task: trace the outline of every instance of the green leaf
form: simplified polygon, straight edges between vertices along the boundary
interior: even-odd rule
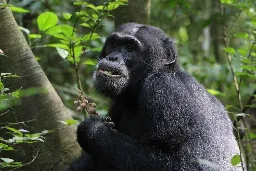
[[[213,95],[218,96],[218,95],[221,96],[225,96],[225,94],[213,89],[207,89],[208,92]]]
[[[243,63],[249,64],[253,61],[251,59],[245,58],[241,60]]]
[[[0,92],[3,92],[4,86],[4,85],[0,80]]]
[[[7,158],[0,158],[1,160],[7,163],[10,163],[14,161],[13,159]]]
[[[84,1],[77,1],[72,4],[74,5],[80,5],[84,4]]]
[[[92,4],[87,4],[86,7],[90,8],[97,12],[98,12],[97,8]]]
[[[66,44],[62,44],[58,43],[60,44],[57,43],[55,44],[46,44],[47,47],[62,48],[61,49],[69,50],[69,48]]]
[[[69,119],[71,120],[59,121],[60,122],[67,125],[74,125],[78,124],[78,120],[77,120]]]
[[[89,28],[93,28],[87,23],[83,23],[79,25]]]
[[[42,37],[41,34],[30,34],[28,35],[30,39],[38,39]]]
[[[10,131],[18,135],[22,135],[21,136],[23,135],[22,132],[21,132],[18,130],[14,128],[10,127],[6,127],[8,126],[4,127],[5,128]]]
[[[246,56],[247,52],[243,49],[239,49],[237,50],[242,56]]]
[[[21,76],[15,75],[17,74],[5,73],[1,73],[1,76],[7,78],[19,78]]]
[[[239,77],[244,76],[249,76],[249,74],[245,72],[235,72],[236,76],[241,76]]]
[[[231,164],[234,166],[239,165],[237,164],[241,163],[241,159],[240,155],[236,154],[238,155],[234,155],[231,160]]]
[[[87,33],[89,34],[84,35],[81,40],[86,41],[98,39],[101,37],[96,33],[90,34],[92,33]]]
[[[35,58],[37,61],[41,60],[41,58],[36,56]]]
[[[28,13],[30,11],[23,8],[18,7],[11,5],[10,8],[12,12],[24,13]]]
[[[72,27],[68,25],[59,25],[55,26],[46,31],[46,34],[52,35],[53,36],[59,38],[60,35],[65,35],[61,37],[63,38],[64,36],[64,39],[70,38],[72,34],[73,30],[73,27]]]
[[[40,31],[45,31],[52,27],[56,25],[58,21],[58,18],[56,14],[52,12],[45,12],[41,14],[40,14],[37,19],[38,27]]]
[[[235,115],[237,116],[235,117],[244,117],[249,116],[249,114],[243,113],[239,113]]]
[[[96,9],[99,10],[103,10],[104,8],[104,6],[100,5],[101,6],[97,6]]]
[[[249,135],[251,139],[255,140],[256,138],[256,134],[252,132],[250,132]]]
[[[119,6],[120,5],[115,2],[109,2],[109,6],[108,4],[107,8],[110,12],[111,11],[118,8]]]
[[[3,150],[15,150],[13,148],[6,144],[2,143],[0,143],[0,151]]]
[[[256,67],[255,67],[251,65],[245,65],[241,66],[242,69],[250,71],[256,71]]]
[[[225,51],[230,54],[234,55],[235,54],[235,50],[233,48],[227,47],[229,48],[224,48]]]
[[[67,20],[69,20],[72,16],[72,14],[68,13],[63,13],[63,17]]]
[[[221,0],[221,3],[228,4],[233,4],[234,2],[234,0]]]

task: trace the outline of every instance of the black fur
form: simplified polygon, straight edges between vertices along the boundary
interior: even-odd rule
[[[110,108],[109,115],[115,124],[114,130],[109,127],[97,116],[92,116],[86,119],[79,125],[77,133],[78,142],[85,152],[89,154],[94,162],[94,170],[144,171],[154,171],[158,170],[169,171],[180,171],[221,170],[225,171],[238,170],[242,170],[241,167],[233,167],[230,163],[232,156],[239,153],[238,146],[232,131],[232,124],[222,104],[214,97],[206,92],[203,86],[185,72],[180,69],[176,61],[177,55],[172,40],[166,36],[163,31],[155,27],[132,23],[128,23],[121,26],[111,33],[107,39],[102,52],[98,67],[94,75],[94,83],[97,90],[112,99],[112,105]],[[90,162],[84,162],[82,171],[89,170]],[[80,166],[75,161],[71,168],[75,169],[74,165]],[[104,73],[107,69],[110,73]]]

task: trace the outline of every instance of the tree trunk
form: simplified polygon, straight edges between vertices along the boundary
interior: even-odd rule
[[[38,152],[36,159],[30,164],[17,170],[31,171],[50,170],[58,171],[63,169],[75,158],[80,154],[80,149],[76,141],[75,126],[70,127],[66,126],[59,122],[61,120],[71,119],[71,116],[69,116],[65,107],[44,73],[34,56],[24,37],[19,29],[17,24],[9,8],[0,8],[0,49],[9,57],[0,57],[0,73],[12,73],[21,76],[20,78],[15,78],[4,82],[6,86],[12,91],[33,87],[38,87],[47,89],[47,93],[34,96],[30,96],[22,99],[21,105],[11,109],[9,113],[1,117],[1,122],[6,123],[8,122],[13,123],[31,120],[33,120],[25,125],[21,124],[17,127],[29,130],[32,133],[42,132],[44,130],[54,130],[54,132],[47,135],[46,136],[45,142],[39,142],[32,144],[26,144],[16,148],[17,151],[8,152],[8,155],[13,153],[13,156],[3,156],[1,153],[1,157],[9,157],[15,159],[15,161],[21,161],[25,164],[32,160],[34,155]],[[1,3],[4,0],[0,0]]]
[[[131,22],[135,22],[141,24],[147,24],[149,23],[150,9],[151,4],[151,0],[129,0],[128,5],[129,6],[122,6],[117,9],[114,11],[115,21],[115,25],[116,27],[124,23]]]

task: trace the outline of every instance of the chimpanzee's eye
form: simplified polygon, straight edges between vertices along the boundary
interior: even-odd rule
[[[116,41],[114,40],[111,41],[111,46],[114,47],[117,45]]]
[[[134,51],[134,46],[132,44],[128,44],[127,47],[126,47],[128,52],[130,52]]]

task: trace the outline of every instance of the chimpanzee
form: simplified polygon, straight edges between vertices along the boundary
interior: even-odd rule
[[[122,171],[208,171],[214,170],[231,171],[242,170],[241,166],[237,167],[231,165],[231,158],[235,155],[240,153],[237,143],[232,131],[232,124],[223,105],[214,97],[207,92],[204,87],[191,76],[181,70],[177,62],[177,55],[173,41],[160,29],[152,26],[133,23],[128,23],[120,26],[109,35],[101,53],[97,67],[93,77],[96,90],[100,93],[112,99],[112,103],[108,115],[116,125],[112,128],[98,116],[91,116],[86,119],[78,126],[77,135],[78,142],[85,152],[79,159],[73,162],[69,169],[73,171],[101,170]]]

